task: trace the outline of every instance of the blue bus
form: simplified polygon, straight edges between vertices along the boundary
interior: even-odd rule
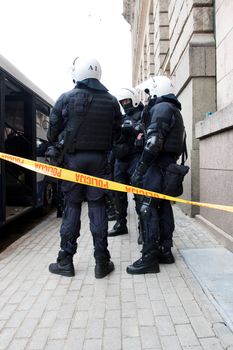
[[[47,136],[48,123],[50,111],[53,105],[53,100],[35,85],[4,57],[0,54],[0,151],[14,155],[42,162],[46,162],[44,154],[47,144]],[[30,171],[12,163],[0,160],[0,227],[17,217],[33,209],[40,208],[43,210],[50,208],[54,200],[56,185],[55,180],[49,177]]]

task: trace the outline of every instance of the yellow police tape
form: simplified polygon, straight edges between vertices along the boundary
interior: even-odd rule
[[[233,213],[233,206],[213,204],[208,203],[196,202],[174,197],[131,186],[100,178],[69,170],[62,168],[39,162],[4,153],[0,153],[0,159],[8,161],[23,167],[30,170],[49,176],[60,179],[69,181],[101,188],[105,189],[118,191],[132,193],[138,195],[142,195],[150,197],[163,199],[193,205],[221,210],[231,212]]]

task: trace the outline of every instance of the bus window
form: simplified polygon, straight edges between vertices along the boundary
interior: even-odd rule
[[[38,110],[36,110],[36,135],[37,139],[46,140],[47,140],[47,134],[49,122],[49,117],[42,112]]]
[[[5,151],[7,153],[28,158],[32,153],[32,144],[29,133],[27,131],[25,120],[28,116],[27,112],[29,111],[28,104],[27,94],[21,89],[8,80],[6,80],[5,109]],[[7,162],[5,166],[6,176],[6,206],[32,206],[32,175],[30,171],[12,163]]]
[[[44,163],[47,162],[45,158],[45,153],[48,147],[47,134],[49,122],[49,109],[47,109],[39,103],[37,101],[36,106],[36,151],[37,161]],[[45,201],[47,205],[51,206],[53,201],[55,183],[57,182],[52,179],[48,179],[44,174],[36,173],[37,193],[37,206],[42,205]]]

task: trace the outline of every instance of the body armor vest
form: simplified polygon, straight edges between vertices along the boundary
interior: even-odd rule
[[[88,90],[75,88],[68,98],[68,119],[65,131],[65,139],[68,144],[67,151],[71,153],[80,150],[96,150],[103,151],[110,150],[112,146],[112,138],[114,118],[114,104],[112,96],[106,92],[93,91],[89,92]]]

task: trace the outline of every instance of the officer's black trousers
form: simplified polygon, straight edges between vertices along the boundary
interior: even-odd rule
[[[61,240],[61,249],[72,255],[76,253],[77,247],[77,239],[80,235],[81,221],[81,206],[83,201],[88,201],[88,214],[90,222],[90,230],[93,236],[94,250],[95,257],[109,257],[109,253],[107,249],[108,244],[107,239],[108,224],[106,208],[105,194],[105,190],[97,187],[83,185],[71,182],[64,181],[62,185],[62,189],[64,192],[66,206],[64,212],[60,230]],[[97,177],[106,178],[107,156],[105,152],[84,151],[80,151],[73,154],[65,155],[65,167],[72,170]]]
[[[114,180],[118,182],[126,184],[130,184],[130,179],[133,173],[140,158],[140,154],[139,153],[135,153],[126,157],[121,160],[117,160],[115,161],[114,170]],[[126,222],[128,203],[127,193],[121,192],[116,192],[115,197],[115,203],[118,215],[118,219],[122,224],[126,224]],[[135,195],[136,207],[137,213],[138,211],[139,201],[139,197]]]
[[[145,232],[144,242],[148,244],[152,242],[159,242],[159,244],[165,247],[173,247],[173,232],[175,227],[174,222],[173,210],[172,209],[171,202],[166,200],[152,199],[146,218],[144,218]],[[171,162],[175,162],[175,159],[169,156],[164,155],[155,161],[149,168],[144,177],[143,182],[143,186],[144,188],[155,192],[162,193],[162,189],[163,173],[162,168],[169,164]]]

